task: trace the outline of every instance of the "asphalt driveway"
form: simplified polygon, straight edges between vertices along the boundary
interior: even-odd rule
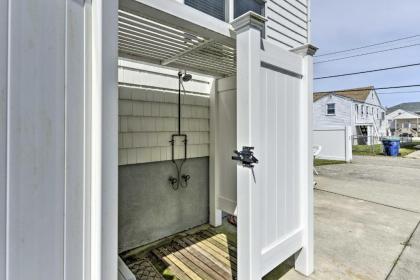
[[[353,163],[349,164],[330,165],[318,167],[320,175],[314,177],[318,183],[315,194],[315,273],[308,279],[391,279],[406,280],[420,279],[420,159],[387,158],[383,157],[355,157]],[[280,279],[307,279],[292,269]]]

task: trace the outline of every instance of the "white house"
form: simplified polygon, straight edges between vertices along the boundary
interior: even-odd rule
[[[389,110],[387,116],[386,116],[389,128],[391,135],[396,136],[400,136],[419,137],[420,133],[419,131],[420,121],[420,114],[413,112],[408,111],[401,109],[394,110]]]
[[[384,109],[373,86],[370,87],[342,90],[334,92],[320,92],[314,93],[313,114],[313,124],[314,128],[318,128],[336,126],[352,126],[352,134],[355,140],[353,144],[364,144],[372,141],[376,142],[381,137],[386,135],[385,107]]]
[[[397,105],[387,108],[387,114],[389,114],[396,110],[401,109],[408,112],[412,112],[420,115],[420,102],[404,102],[406,103],[401,103]]]
[[[313,225],[312,88],[314,47],[310,43],[310,0],[219,0],[215,1],[169,0],[70,0],[66,1],[48,0],[0,1],[0,279],[11,280],[77,279],[96,280],[117,280],[119,244],[126,249],[184,230],[201,222],[218,228],[222,222],[222,211],[237,215],[237,279],[246,280],[260,279],[287,259],[293,259],[295,269],[306,276],[314,271]],[[176,175],[190,185],[185,188],[170,188]],[[177,172],[172,162],[185,158],[185,173]],[[253,153],[259,161],[251,167],[248,147],[254,147]],[[236,162],[232,160],[233,150],[244,151]],[[148,224],[156,228],[149,228],[150,237],[139,231]],[[185,81],[186,95],[180,95],[181,79]],[[184,141],[175,143],[170,137],[174,135]],[[206,207],[190,208],[200,201]],[[287,137],[283,137],[285,127],[290,127]],[[136,68],[137,62],[148,67]]]

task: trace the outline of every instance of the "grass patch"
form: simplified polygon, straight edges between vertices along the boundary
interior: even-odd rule
[[[314,165],[317,166],[327,165],[338,164],[342,164],[346,163],[345,161],[333,160],[319,159],[315,159],[314,161]]]
[[[359,155],[380,156],[384,156],[382,144],[377,144],[373,145],[354,145],[353,148],[353,155]],[[420,145],[420,142],[413,142],[411,143],[405,143],[401,144],[399,156],[403,157],[417,150],[418,149],[414,148],[416,145]]]
[[[352,151],[353,149],[353,155],[384,155],[383,152],[382,144],[377,144],[373,145],[354,145]]]

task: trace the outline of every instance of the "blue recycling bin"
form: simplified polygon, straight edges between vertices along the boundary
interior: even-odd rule
[[[400,140],[398,139],[383,139],[382,141],[385,155],[390,156],[397,156],[399,155],[400,145]]]

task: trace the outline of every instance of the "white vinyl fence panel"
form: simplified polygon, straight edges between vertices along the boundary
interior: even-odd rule
[[[306,115],[310,108],[309,90],[306,85],[306,72],[305,59],[300,55],[287,51],[268,40],[261,40],[259,30],[252,28],[241,28],[249,21],[254,28],[260,18],[254,14],[249,14],[232,23],[237,31],[237,59],[238,63],[236,107],[237,123],[237,149],[241,151],[245,147],[254,147],[254,154],[259,161],[254,167],[253,172],[239,163],[237,167],[237,202],[238,224],[238,279],[259,279],[287,259],[297,253],[295,268],[306,275],[312,273],[312,236],[310,228],[312,201],[310,197],[312,189],[308,184],[311,180],[308,167],[311,163],[308,149],[309,145],[310,117]]]
[[[318,145],[322,146],[321,153],[316,157],[321,159],[338,160],[346,161],[348,162],[352,160],[352,145],[351,141],[352,135],[350,126],[345,126],[341,127],[333,127],[315,128],[313,131],[313,145]]]
[[[215,95],[215,100],[216,112],[214,116],[215,129],[217,132],[215,136],[215,143],[217,146],[215,160],[215,181],[217,192],[217,208],[231,214],[235,213],[237,201],[237,192],[236,163],[230,158],[233,152],[236,148],[236,97],[237,93],[236,88],[236,76],[224,78],[217,81],[217,91]]]

